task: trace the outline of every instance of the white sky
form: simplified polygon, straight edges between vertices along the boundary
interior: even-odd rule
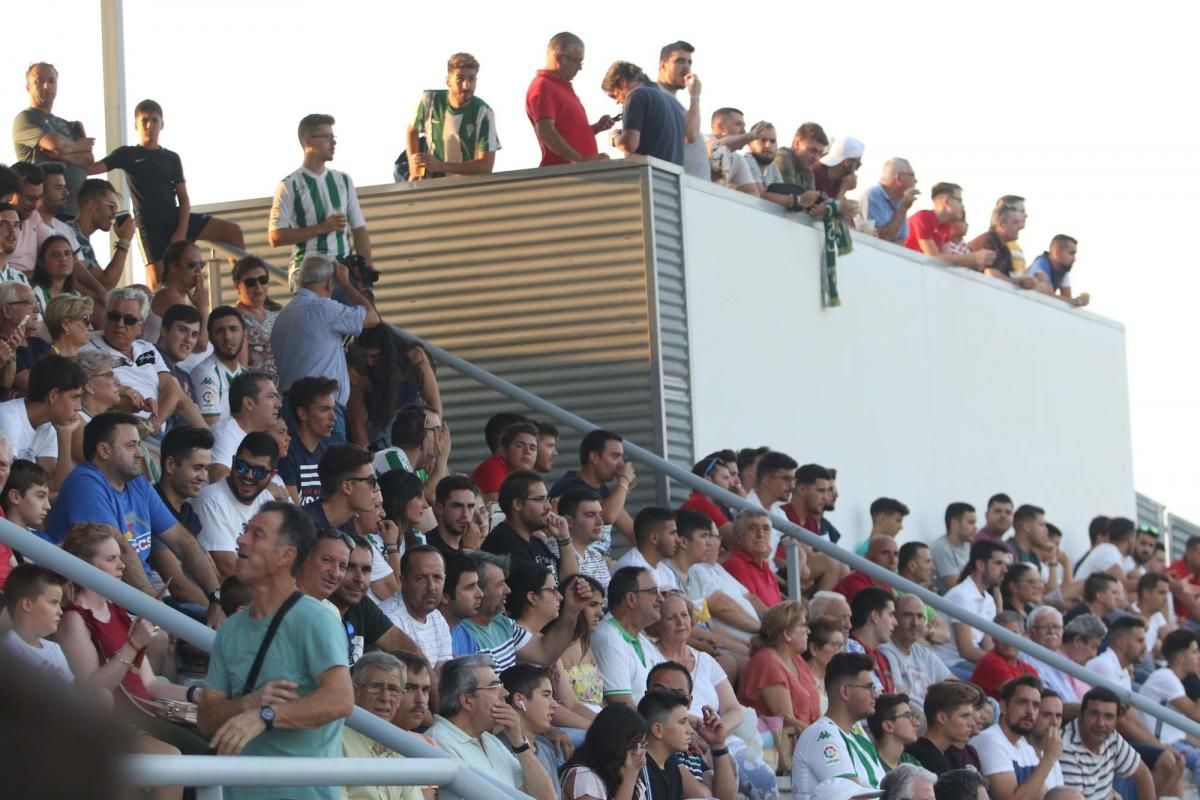
[[[940,179],[961,183],[974,233],[981,231],[995,198],[1010,193],[1026,196],[1030,218],[1020,240],[1030,260],[1060,231],[1080,239],[1074,286],[1093,295],[1092,309],[1126,324],[1136,486],[1182,516],[1199,521],[1200,417],[1194,410],[1193,334],[1185,326],[1200,284],[1185,236],[1189,186],[1200,178],[1200,158],[1186,133],[1195,123],[1192,81],[1197,72],[1195,7],[1155,0],[1130,6],[1068,2],[773,4],[747,7],[712,3],[639,4],[522,2],[447,7],[372,2],[128,0],[125,4],[127,107],[151,96],[165,108],[164,146],[181,153],[194,205],[264,196],[300,162],[295,125],[306,112],[332,113],[337,119],[338,156],[334,166],[350,173],[361,187],[388,181],[419,91],[443,86],[446,58],[463,49],[482,62],[478,92],[495,110],[500,141],[497,171],[536,166],[538,147],[524,112],[524,92],[552,33],[571,29],[588,43],[586,64],[574,85],[593,119],[616,108],[598,89],[604,70],[614,59],[630,59],[654,75],[660,45],[682,38],[697,46],[694,69],[703,82],[702,113],[730,104],[777,125],[782,144],[802,121],[818,120],[832,136],[852,135],[867,143],[860,190],[874,181],[886,157],[908,157],[925,192]],[[0,50],[0,105],[14,115],[28,105],[22,74],[31,61],[49,60],[61,70],[56,114],[85,122],[100,158],[115,144],[105,141],[98,0],[59,0],[54,13],[69,23],[46,26],[25,15]],[[1048,342],[1029,359],[1055,359],[1054,343]],[[1030,387],[1030,399],[1053,397],[1052,387]],[[964,454],[1006,443],[964,443]],[[995,381],[1023,381],[1022,375],[995,375]],[[1034,499],[1053,512],[1053,495]],[[967,332],[979,336],[1004,336],[1000,330]]]

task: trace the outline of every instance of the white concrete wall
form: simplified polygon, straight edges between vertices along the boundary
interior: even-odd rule
[[[820,299],[820,231],[785,216],[763,202],[690,182],[685,194],[687,285],[697,455],[723,447],[770,445],[798,459],[838,467],[841,499],[832,520],[852,543],[869,533],[868,505],[878,496],[897,497],[913,509],[900,538],[931,541],[942,534],[944,506],[959,499],[974,504],[982,517],[987,497],[999,491],[1046,508],[1048,520],[1063,529],[1071,555],[1085,551],[1087,522],[1097,514],[1134,516],[1135,509],[1123,325],[1008,286],[964,269],[939,266],[923,256],[855,235],[855,251],[837,264],[842,307],[822,310]]]

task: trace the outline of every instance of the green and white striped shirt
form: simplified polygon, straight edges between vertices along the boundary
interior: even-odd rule
[[[461,110],[450,106],[448,90],[428,90],[421,95],[412,126],[424,133],[429,147],[436,158],[443,161],[460,163],[474,160],[499,149],[501,145],[496,135],[494,112],[483,100],[474,95]]]
[[[279,183],[274,196],[269,225],[270,230],[307,227],[319,223],[332,214],[341,212],[347,216],[348,228],[329,234],[322,234],[294,245],[290,273],[296,273],[305,256],[314,253],[326,254],[337,259],[349,255],[353,246],[350,231],[366,226],[352,180],[345,174],[329,168],[319,175],[302,166]]]

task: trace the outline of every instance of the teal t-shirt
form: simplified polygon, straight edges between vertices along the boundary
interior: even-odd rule
[[[254,688],[258,688],[271,680],[289,680],[298,683],[298,694],[303,697],[315,691],[319,675],[334,667],[349,668],[346,635],[337,618],[312,597],[304,596],[288,612],[268,650]],[[252,620],[248,607],[227,620],[217,632],[205,685],[230,697],[240,694],[273,614]],[[250,741],[243,751],[243,755],[336,758],[341,756],[342,719],[316,728],[267,731]],[[260,787],[226,787],[225,800],[273,800],[282,796],[294,800],[341,800],[343,787]]]

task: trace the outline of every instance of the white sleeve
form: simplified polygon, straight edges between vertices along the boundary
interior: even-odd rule
[[[32,445],[36,458],[58,458],[58,437],[57,432],[52,423],[46,423],[37,428],[34,435]]]
[[[802,736],[796,747],[796,754],[812,772],[814,785],[830,778],[843,777],[858,781],[857,768],[844,737],[840,733],[822,741],[817,734],[806,738]],[[823,726],[819,730],[828,732],[827,728]]]
[[[205,416],[219,416],[221,412],[220,395],[217,381],[219,380],[214,363],[206,360],[195,367],[190,374],[192,382],[193,399],[196,403],[201,414]]]
[[[197,498],[194,507],[203,528],[198,536],[197,541],[203,549],[209,552],[236,552],[236,542],[232,530],[235,526],[232,520],[222,513],[219,502],[212,502],[207,499]]]
[[[751,157],[745,154],[734,153],[733,155],[730,172],[729,183],[734,188],[748,184],[761,182],[751,169],[749,162],[746,160]]]
[[[980,761],[982,774],[989,777],[996,774],[1009,773],[1015,773],[1012,748],[998,741],[998,737],[982,734],[973,738],[970,743],[978,753]]]
[[[448,625],[443,618],[437,628],[437,651],[434,663],[435,665],[453,658],[453,651],[452,642]]]
[[[629,647],[622,642],[617,642],[616,638],[601,629],[592,638],[592,649],[602,680],[604,695],[635,695],[633,684],[634,672],[632,661],[633,655]],[[601,626],[609,624],[602,621]]]
[[[607,790],[598,775],[588,767],[573,767],[564,777],[563,786],[567,786],[567,778],[573,778],[571,795],[564,795],[567,800],[577,800],[582,797],[587,796],[598,798],[603,798],[607,796]]]
[[[294,216],[293,201],[286,179],[279,183],[275,192],[269,218],[269,230],[293,228],[297,227]]]

